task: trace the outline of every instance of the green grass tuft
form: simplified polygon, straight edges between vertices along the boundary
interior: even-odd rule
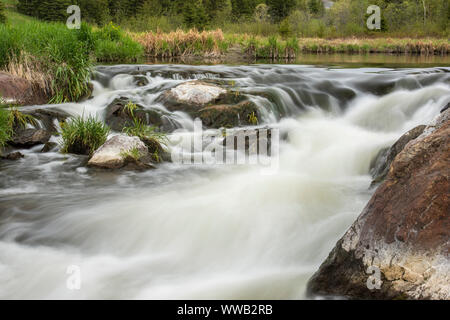
[[[97,149],[106,142],[110,129],[107,125],[93,117],[90,116],[86,118],[78,117],[69,120],[62,124],[62,130],[61,134],[62,140],[62,151],[68,153],[92,155],[96,149]]]
[[[1,154],[1,149],[5,146],[7,141],[9,141],[12,136],[13,132],[13,128],[10,114],[8,110],[4,108],[0,108],[0,152]]]

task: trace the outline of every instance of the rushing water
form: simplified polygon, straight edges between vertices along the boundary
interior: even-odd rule
[[[102,117],[106,106],[118,96],[125,96],[162,114],[169,129],[183,128],[190,133],[193,127],[193,120],[181,112],[171,113],[155,101],[164,90],[191,79],[226,79],[226,85],[237,88],[261,108],[263,124],[280,129],[283,138],[280,144],[280,169],[272,175],[261,175],[258,166],[187,165],[167,163],[154,170],[142,172],[112,172],[84,168],[84,157],[55,153],[39,153],[40,147],[22,151],[26,157],[18,162],[0,162],[0,298],[62,298],[75,299],[96,298],[115,299],[119,298],[282,299],[305,298],[305,283],[361,211],[371,196],[369,171],[370,163],[379,150],[391,144],[407,130],[430,121],[450,100],[450,68],[404,69],[333,69],[303,66],[259,65],[253,66],[112,66],[97,68],[94,98],[83,103],[57,106],[73,115],[92,113]],[[66,283],[69,276],[66,271],[71,264],[81,267],[81,290],[68,290]],[[144,75],[150,82],[144,87],[136,86],[135,74]]]

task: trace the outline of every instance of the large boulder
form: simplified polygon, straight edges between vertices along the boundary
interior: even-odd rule
[[[450,210],[449,206],[450,144],[450,110],[447,110],[431,125],[426,128],[421,136],[409,142],[395,158],[391,165],[385,181],[379,187],[357,220],[339,241],[326,260],[308,283],[308,291],[309,295],[332,296],[343,296],[351,298],[378,299],[450,299]]]
[[[170,111],[174,111],[181,110],[187,112],[194,112],[207,105],[215,103],[224,98],[228,91],[216,85],[200,81],[194,81],[181,84],[165,92],[162,96],[163,101]]]
[[[258,124],[259,111],[256,105],[252,102],[247,100],[248,98],[237,90],[229,90],[222,87],[223,83],[216,81],[209,80],[207,81],[192,81],[181,84],[163,93],[156,101],[162,103],[169,111],[181,111],[187,113],[194,118],[200,118],[204,126],[210,128],[219,128],[223,127],[228,128],[239,126],[255,125]]]
[[[150,155],[147,147],[139,138],[120,135],[118,135],[111,138],[97,150],[95,152],[89,161],[88,166],[101,168],[114,169],[118,169],[130,164],[138,165],[140,167],[151,167],[147,164],[150,160]]]
[[[29,148],[38,145],[42,144],[46,144],[49,140],[51,136],[51,133],[45,130],[41,129],[29,128],[25,129],[16,130],[12,138],[8,143],[9,144],[14,147],[21,148]]]
[[[20,78],[4,72],[0,72],[0,96],[2,97],[3,103],[18,105],[32,105],[45,104],[49,100],[49,96],[41,89],[30,81],[22,78]]]
[[[380,151],[374,160],[372,161],[370,173],[371,173],[373,179],[372,186],[383,181],[387,174],[392,163],[395,158],[404,148],[409,142],[417,138],[422,134],[426,127],[425,125],[419,125],[406,133],[393,144],[390,148],[386,148]]]

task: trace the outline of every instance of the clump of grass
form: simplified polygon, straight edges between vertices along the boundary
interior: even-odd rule
[[[0,152],[1,154],[1,149],[5,146],[7,141],[9,141],[13,134],[13,128],[10,114],[7,109],[3,108],[0,108]]]
[[[167,135],[161,132],[158,132],[156,128],[152,126],[149,126],[140,119],[133,117],[133,125],[123,129],[123,133],[124,133],[130,136],[135,136],[139,138],[145,142],[148,142],[148,140],[153,140],[159,144],[167,144]]]
[[[249,124],[254,125],[258,125],[259,121],[257,116],[254,111],[253,113],[252,111],[252,113],[248,115],[248,120]]]
[[[67,121],[61,126],[62,148],[62,152],[79,154],[92,155],[96,149],[97,149],[106,142],[110,129],[107,125],[93,117],[91,116],[85,118],[77,117]]]
[[[35,119],[33,116],[20,112],[16,107],[12,107],[9,109],[9,113],[11,125],[13,129],[18,128],[25,128],[28,124],[32,125],[36,125],[37,124]]]
[[[124,159],[130,158],[137,162],[141,158],[142,154],[141,153],[137,147],[133,147],[132,149],[125,151],[123,151],[120,153],[121,157],[126,158]]]
[[[127,103],[124,107],[125,112],[126,112],[134,119],[135,115],[134,117],[134,111],[138,109],[137,105],[130,101],[130,102]]]

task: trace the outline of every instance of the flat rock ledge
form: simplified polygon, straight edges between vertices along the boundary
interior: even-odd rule
[[[344,297],[352,299],[450,299],[450,210],[449,206],[450,144],[450,110],[447,109],[417,138],[408,142],[404,149],[396,156],[391,165],[385,181],[381,184],[357,220],[339,241],[326,260],[309,281],[307,293],[310,297]]]
[[[150,158],[148,147],[137,137],[131,137],[122,135],[118,135],[111,138],[107,141],[98,149],[94,153],[92,157],[88,162],[88,166],[93,167],[111,169],[120,169],[131,163],[139,167],[144,167],[146,160]],[[137,159],[132,157],[132,151],[136,151],[139,154]]]

